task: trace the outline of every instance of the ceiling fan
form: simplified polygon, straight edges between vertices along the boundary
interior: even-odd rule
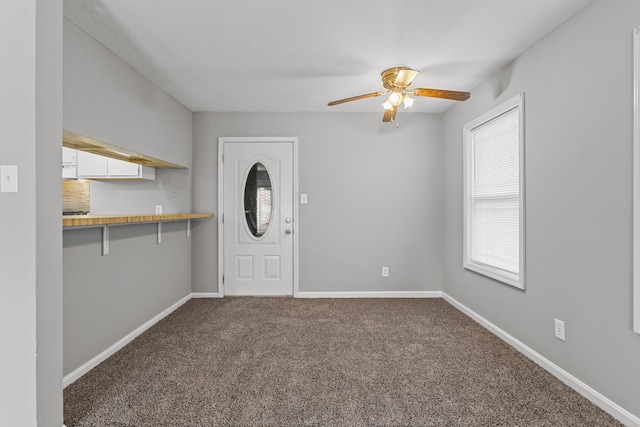
[[[408,89],[412,81],[419,73],[419,71],[404,67],[394,67],[386,70],[381,73],[382,81],[383,85],[387,90],[383,92],[375,92],[347,98],[331,102],[327,105],[332,106],[348,102],[385,95],[389,95],[387,99],[382,105],[385,109],[382,122],[390,122],[394,120],[397,112],[398,106],[404,102],[404,108],[410,107],[415,100],[408,95],[446,99],[460,101],[464,101],[470,97],[470,92],[464,92],[424,88]]]

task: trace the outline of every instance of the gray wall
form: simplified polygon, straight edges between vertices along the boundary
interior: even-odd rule
[[[36,67],[36,187],[36,258],[37,284],[36,288],[37,326],[37,415],[39,426],[60,426],[62,422],[62,379],[63,349],[62,345],[63,327],[62,296],[62,230],[60,221],[61,197],[60,164],[55,160],[61,157],[60,137],[62,126],[62,22],[62,1],[39,0],[37,4]]]
[[[470,100],[447,111],[444,116],[444,288],[445,292],[634,414],[640,415],[640,337],[632,332],[632,269],[632,132],[633,126],[632,29],[640,24],[640,2],[632,0],[600,0],[593,3],[474,91]],[[525,92],[526,146],[526,242],[527,288],[524,292],[462,269],[462,125],[520,91]],[[554,338],[554,317],[566,322],[566,343]]]
[[[299,245],[299,288],[300,292],[385,291],[440,291],[442,280],[441,226],[442,222],[442,147],[441,119],[439,115],[400,113],[399,118],[400,127],[381,123],[381,114],[335,113],[194,113],[194,207],[196,211],[217,212],[217,138],[221,136],[299,136],[299,193],[308,193],[309,203],[299,207],[298,229]],[[193,292],[217,292],[217,226],[215,221],[204,221],[196,225],[197,232],[193,239]],[[381,278],[381,266],[390,266],[390,278]]]
[[[191,241],[186,238],[186,222],[164,223],[162,227],[162,243],[157,245],[156,224],[147,224],[110,227],[110,254],[101,257],[101,228],[64,230],[64,374],[67,375],[182,298],[191,293],[190,272],[191,267],[190,258],[183,255],[190,253]]]
[[[67,19],[64,19],[64,129],[190,168],[191,164],[192,127],[191,112]],[[97,214],[132,213],[153,213],[156,205],[163,205],[163,212],[188,212],[191,208],[191,169],[157,169],[156,181],[91,181],[91,212]],[[172,195],[172,188],[178,189],[178,198]]]
[[[14,59],[0,69],[0,114],[2,118],[3,140],[0,146],[0,164],[18,165],[19,193],[0,193],[0,210],[2,217],[0,224],[0,270],[2,274],[2,285],[0,289],[0,326],[3,332],[3,348],[11,348],[12,352],[0,351],[0,412],[4,422],[15,425],[36,425],[36,264],[36,120],[35,75],[36,15],[34,3],[20,2],[0,16],[0,25],[3,30],[0,47]]]
[[[102,257],[100,228],[65,230],[63,238],[64,274],[64,375],[70,373],[191,292],[191,241],[186,238],[186,222],[163,224],[162,244],[156,244],[156,228],[154,224],[111,227],[110,254]],[[191,112],[142,76],[69,21],[64,19],[64,128],[93,138],[141,152],[167,161],[191,167],[192,133]],[[177,170],[158,170],[156,181],[147,182],[133,181],[103,182],[91,181],[92,213],[150,213],[158,203],[164,205],[164,212],[191,212],[191,169]],[[176,199],[171,194],[172,188],[178,188],[179,195]]]
[[[38,1],[34,2],[12,2],[0,16],[0,49],[8,59],[0,69],[0,120],[3,140],[0,144],[0,164],[18,166],[18,193],[0,193],[0,327],[3,350],[0,354],[0,417],[2,424],[16,426],[60,426],[62,422],[62,386],[61,289],[62,285],[61,264],[60,184],[59,169],[50,159],[60,156],[61,110],[61,1]]]

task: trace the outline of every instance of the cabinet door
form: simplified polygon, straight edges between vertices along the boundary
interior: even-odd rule
[[[108,175],[107,157],[102,156],[83,151],[77,151],[77,172],[78,178],[87,177],[107,177]]]
[[[109,177],[139,177],[140,173],[140,165],[135,163],[128,162],[116,159],[110,158],[108,160],[108,173]]]
[[[77,169],[76,165],[63,165],[62,168],[62,178],[67,179],[77,179]]]
[[[71,148],[66,147],[62,147],[62,161],[63,165],[75,165],[76,163],[76,150]]]

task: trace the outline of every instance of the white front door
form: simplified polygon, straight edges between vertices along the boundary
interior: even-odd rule
[[[223,293],[227,295],[293,295],[294,216],[293,141],[273,140],[221,138],[222,167],[223,235]]]

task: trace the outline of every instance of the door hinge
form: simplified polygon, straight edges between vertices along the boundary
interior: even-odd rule
[[[224,223],[224,214],[222,214],[221,218],[223,225]]]
[[[224,285],[225,281],[225,277],[223,273],[222,278],[222,282]]]
[[[222,163],[226,162],[225,161],[225,158],[223,153],[222,155]]]

